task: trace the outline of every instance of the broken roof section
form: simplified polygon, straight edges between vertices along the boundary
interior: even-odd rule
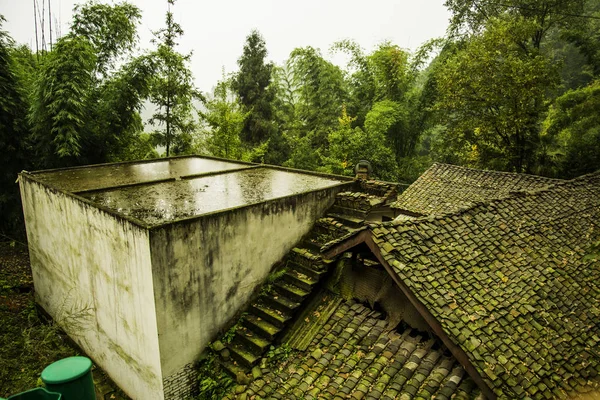
[[[506,196],[515,191],[534,190],[543,188],[563,181],[554,179],[532,175],[480,170],[446,164],[435,163],[426,171],[398,197],[397,201],[392,204],[392,208],[398,209],[400,212],[415,216],[426,215],[436,215],[456,212],[475,203],[495,199]]]
[[[426,319],[458,357],[466,354],[467,360],[495,395],[506,398],[566,398],[576,393],[597,391],[600,371],[600,262],[586,256],[592,244],[600,240],[600,172],[537,191],[515,193],[507,198],[477,205],[456,214],[372,225],[360,234],[378,255],[399,285],[425,314],[431,314]]]
[[[317,399],[324,398],[382,399],[386,400],[415,398],[466,399],[483,398],[480,391],[453,356],[433,340],[408,327],[401,333],[387,326],[387,322],[381,319],[381,314],[355,302],[341,302],[335,295],[328,301],[334,305],[334,311],[330,313],[305,350],[293,353],[285,362],[274,367],[267,365],[266,360],[261,369],[262,376],[258,377],[243,391],[247,398]],[[303,332],[309,331],[313,325],[308,323]]]

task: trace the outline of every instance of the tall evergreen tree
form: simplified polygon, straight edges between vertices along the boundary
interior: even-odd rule
[[[176,51],[177,38],[183,35],[183,30],[179,24],[174,21],[173,14],[170,10],[170,6],[175,4],[175,0],[167,0],[169,8],[166,14],[166,27],[155,32],[157,48],[151,55],[155,62],[156,72],[151,84],[151,101],[157,108],[150,121],[159,128],[154,133],[157,144],[165,146],[167,158],[172,153],[179,154],[190,151],[192,143],[192,135],[196,127],[192,116],[194,109],[193,100],[202,97],[194,86],[192,74],[188,66],[192,54],[182,54]]]
[[[273,104],[275,96],[275,89],[271,85],[272,73],[274,67],[272,63],[266,63],[267,51],[265,41],[257,30],[253,30],[247,38],[243,49],[243,53],[238,62],[240,69],[233,80],[232,88],[237,93],[247,115],[242,133],[242,140],[249,145],[257,145],[275,137],[278,128],[274,122],[274,113]]]

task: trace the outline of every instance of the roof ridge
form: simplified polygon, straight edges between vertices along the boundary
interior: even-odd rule
[[[560,182],[565,182],[570,180],[566,180],[558,178],[553,178],[527,173],[513,172],[482,169],[475,168],[446,163],[434,162],[431,166],[441,166],[448,167],[456,169],[468,170],[470,171],[484,173],[498,175],[505,175],[512,176],[527,177],[539,179],[544,180],[548,180]]]
[[[590,173],[568,180],[561,180],[550,185],[539,188],[516,190],[511,191],[498,197],[487,200],[476,200],[468,205],[460,207],[455,211],[444,213],[420,216],[410,220],[397,221],[395,220],[378,223],[372,223],[367,226],[375,226],[390,226],[409,225],[424,221],[430,222],[446,218],[450,216],[459,216],[480,207],[494,205],[509,200],[521,197],[536,196],[545,193],[551,192],[557,189],[562,188],[568,185],[572,185],[596,175],[600,175],[600,170]],[[590,191],[587,187],[583,189]]]

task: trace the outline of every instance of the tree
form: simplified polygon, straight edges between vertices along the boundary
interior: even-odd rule
[[[397,46],[387,42],[381,43],[370,55],[365,55],[356,43],[349,41],[343,41],[335,44],[333,48],[350,54],[350,66],[354,71],[351,76],[349,109],[358,112],[356,125],[363,126],[366,131],[384,135],[393,150],[397,161],[410,155],[413,151],[420,132],[420,109],[416,107],[418,98],[418,90],[415,90],[416,74],[410,63],[410,57],[408,53]]]
[[[560,170],[561,177],[571,178],[600,169],[600,113],[600,79],[596,81],[584,88],[569,91],[557,99],[551,107],[544,124],[543,135],[553,138],[557,141],[563,155]]]
[[[28,133],[26,117],[27,104],[15,67],[11,54],[14,49],[12,39],[2,29],[3,18],[0,14],[0,147],[3,152],[0,162],[0,232],[13,232],[20,224],[21,211],[18,187],[15,182],[18,172],[28,167],[28,157],[25,142]]]
[[[206,122],[210,130],[208,133],[207,146],[212,155],[219,157],[241,159],[242,155],[241,136],[247,116],[242,110],[234,92],[232,90],[232,80],[225,77],[218,83],[214,90],[212,98],[208,99],[205,104],[206,111],[198,112],[201,119]]]
[[[311,134],[313,148],[326,147],[328,133],[337,127],[337,119],[341,112],[343,104],[347,102],[347,87],[342,70],[324,59],[318,50],[311,47],[294,49],[290,55],[289,64],[295,79],[298,83],[298,93],[297,114],[303,126],[301,136]]]
[[[483,31],[491,20],[504,16],[523,19],[529,22],[534,28],[529,31],[528,39],[530,39],[534,47],[539,50],[546,34],[553,28],[568,25],[573,22],[577,23],[579,19],[578,15],[583,13],[586,0],[564,0],[560,1],[546,0],[508,0],[499,2],[495,0],[446,0],[445,4],[452,14],[450,32],[454,35],[466,32],[479,33]]]
[[[232,85],[233,89],[237,94],[247,114],[242,135],[243,141],[250,145],[257,145],[268,140],[277,134],[277,129],[274,119],[273,103],[275,96],[275,89],[271,86],[272,72],[274,67],[272,63],[265,63],[267,52],[265,41],[257,30],[253,30],[247,38],[243,49],[243,53],[238,62],[240,69],[233,79]]]
[[[299,94],[299,85],[297,77],[294,75],[289,60],[281,67],[275,66],[273,70],[273,77],[272,84],[275,91],[274,105],[275,119],[279,125],[282,135],[297,137],[302,127],[298,114]]]
[[[195,89],[191,72],[187,66],[192,54],[182,55],[176,51],[177,40],[183,33],[181,26],[175,22],[169,6],[174,5],[175,0],[168,0],[169,9],[166,14],[166,27],[155,32],[157,48],[151,55],[155,63],[155,73],[151,83],[150,95],[151,101],[157,108],[149,122],[159,128],[154,133],[156,143],[166,147],[166,156],[170,156],[172,148],[175,154],[185,153],[191,149],[192,139],[192,134],[196,128],[192,115],[194,109],[193,100],[202,98],[200,93]]]
[[[94,49],[85,37],[68,35],[60,39],[55,45],[53,51],[46,55],[36,83],[36,90],[33,95],[34,100],[31,107],[30,120],[32,124],[32,134],[36,145],[37,155],[43,166],[50,167],[65,166],[77,164],[84,146],[85,134],[84,129],[89,117],[89,105],[92,104],[93,74],[96,64],[96,57]]]
[[[596,0],[587,0],[582,14],[586,16],[581,18],[575,23],[570,24],[561,32],[563,37],[575,45],[586,59],[591,69],[594,76],[600,76],[600,1]]]
[[[93,48],[96,57],[95,72],[101,75],[106,75],[115,65],[116,60],[122,55],[130,53],[135,47],[137,39],[137,25],[141,18],[141,11],[135,6],[125,2],[112,5],[102,4],[94,2],[90,2],[74,6],[73,22],[71,26],[71,36],[87,38]]]
[[[36,75],[29,115],[32,131],[32,139],[39,163],[38,167],[54,167],[119,160],[122,152],[142,129],[139,113],[143,99],[148,95],[148,81],[153,71],[147,57],[138,58],[113,71],[116,59],[135,47],[135,31],[139,18],[139,10],[125,3],[112,6],[100,6],[92,2],[76,8],[71,33],[62,37],[45,57]]]
[[[383,179],[396,180],[397,176],[397,168],[392,151],[386,144],[385,136],[380,132],[375,131],[371,132],[366,132],[359,127],[352,127],[352,123],[356,118],[348,115],[344,106],[341,115],[338,119],[339,124],[338,129],[332,131],[328,136],[329,146],[329,154],[325,159],[325,172],[347,175],[354,175],[354,167],[359,161],[364,159],[369,160],[373,168],[373,175]]]
[[[535,163],[535,154],[539,139],[539,120],[545,109],[546,94],[552,91],[558,82],[557,68],[536,49],[523,50],[519,43],[532,34],[537,27],[521,18],[500,18],[490,20],[484,32],[467,40],[464,48],[449,58],[437,76],[437,87],[440,93],[435,108],[446,116],[448,128],[449,145],[457,149],[470,149],[462,155],[463,162],[477,166],[521,172],[531,171]]]
[[[331,49],[335,52],[342,52],[349,56],[348,68],[349,72],[349,97],[347,105],[347,109],[350,114],[357,116],[353,126],[363,126],[365,118],[371,108],[376,100],[377,93],[377,85],[373,68],[373,64],[369,62],[369,59],[362,48],[355,42],[350,40],[345,40],[334,43]]]

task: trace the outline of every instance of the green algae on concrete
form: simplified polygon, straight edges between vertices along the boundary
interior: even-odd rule
[[[151,225],[157,225],[168,222],[227,209],[235,208],[306,192],[323,189],[338,185],[343,182],[313,175],[295,173],[271,168],[255,168],[209,176],[121,188],[86,193],[80,194],[95,203],[123,215],[131,216]]]
[[[175,179],[185,176],[250,167],[250,165],[240,163],[197,157],[184,157],[178,158],[145,162],[111,164],[107,165],[89,166],[82,168],[74,168],[35,173],[36,177],[44,183],[66,191],[75,192],[100,189],[165,179]]]

